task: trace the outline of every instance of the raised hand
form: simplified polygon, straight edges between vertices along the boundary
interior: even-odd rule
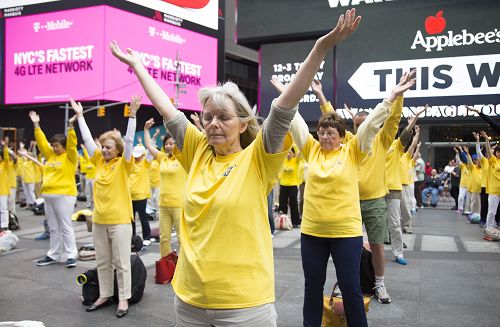
[[[477,143],[478,142],[480,141],[480,137],[478,133],[474,132],[472,132],[473,135]]]
[[[336,27],[330,32],[319,39],[318,38],[317,44],[324,50],[322,51],[327,51],[337,44],[341,42],[351,35],[358,27],[361,20],[361,16],[356,16],[356,9],[351,9],[346,11],[345,15],[341,15],[338,20]]]
[[[77,115],[75,115],[71,117],[68,121],[68,127],[70,128],[74,128],[74,124],[77,119]]]
[[[117,42],[116,41],[112,41],[111,43],[110,41],[110,47],[112,54],[122,62],[132,67],[133,68],[138,65],[142,64],[141,58],[139,56],[137,52],[129,48],[127,48],[125,53],[121,50]]]
[[[316,95],[320,93],[322,93],[322,85],[320,81],[316,79],[314,79],[312,84],[311,85],[312,90]]]
[[[130,104],[129,115],[130,118],[135,118],[136,114],[140,107],[142,98],[140,95],[134,94],[136,95],[132,95]]]
[[[76,102],[72,99],[70,99],[70,103],[72,108],[74,111],[77,118],[81,117],[83,114],[83,108],[80,102]]]
[[[344,109],[349,113],[352,118],[354,118],[355,114],[345,102],[344,105]]]
[[[202,123],[200,122],[200,118],[198,114],[198,113],[194,113],[190,115],[190,118],[196,123]]]
[[[464,106],[469,110],[475,112],[479,114],[481,111],[482,110],[476,109],[475,108],[468,106]]]
[[[489,138],[485,131],[480,131],[480,135],[486,140],[489,140]]]
[[[158,128],[156,128],[154,134],[153,133],[153,137],[155,140],[158,136],[159,134],[160,136],[160,129]]]
[[[406,72],[401,78],[399,83],[393,88],[389,97],[388,98],[389,101],[392,102],[398,97],[402,95],[409,89],[415,85],[416,79],[414,78],[416,71],[417,70],[413,70],[410,72]]]
[[[40,122],[40,118],[38,114],[34,111],[30,111],[29,114],[29,116],[31,120],[34,123],[32,124],[38,125]]]
[[[415,129],[415,133],[417,136],[420,132],[420,128],[417,124],[414,128]]]
[[[286,87],[283,83],[280,82],[276,76],[273,76],[271,79],[271,83],[276,89],[280,94],[283,93]]]
[[[463,146],[463,149],[466,154],[469,154],[469,148],[467,146]]]
[[[148,129],[148,130],[153,126],[155,122],[154,123],[154,118],[151,118],[145,122],[144,128],[145,130]]]

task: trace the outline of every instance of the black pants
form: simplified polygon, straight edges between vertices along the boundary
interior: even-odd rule
[[[480,219],[480,223],[486,223],[486,221],[488,210],[488,195],[486,192],[486,188],[482,187],[481,190],[480,196],[481,210],[480,214],[481,218]]]
[[[147,199],[143,199],[145,200],[134,200],[132,201],[134,220],[132,224],[133,231],[133,235],[136,235],[135,214],[137,212],[139,216],[141,223],[143,236],[143,240],[150,240],[151,236],[151,232],[148,218],[146,214],[146,209]]]
[[[308,327],[320,327],[322,323],[323,301],[324,286],[326,279],[328,261],[331,254],[334,263],[338,282],[342,293],[345,313],[348,326],[353,326],[360,327],[367,326],[367,321],[364,306],[360,283],[360,264],[363,241],[363,237],[337,238],[324,238],[301,234],[301,252],[305,283],[304,295],[303,318],[303,326]],[[331,294],[331,284],[327,293]]]
[[[298,191],[298,186],[286,186],[280,185],[279,204],[279,210],[287,215],[288,210],[288,206],[290,206],[291,214],[291,220],[293,225],[297,225],[300,224],[300,218],[298,208],[298,203],[297,199]]]
[[[422,202],[422,192],[424,184],[424,181],[415,181],[414,184],[414,194],[416,199],[417,205],[417,207],[422,207],[423,203]]]
[[[459,208],[458,207],[458,203],[459,191],[459,187],[457,186],[452,186],[450,190],[450,195],[452,196],[455,201],[455,207]]]

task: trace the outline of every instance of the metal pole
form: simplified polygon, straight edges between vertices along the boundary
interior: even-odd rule
[[[68,133],[68,129],[69,113],[69,105],[67,102],[65,105],[65,122],[64,120],[65,127],[64,125],[65,131],[65,135],[69,134]]]

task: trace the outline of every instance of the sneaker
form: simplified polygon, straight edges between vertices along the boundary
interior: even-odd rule
[[[149,246],[151,243],[151,241],[149,240],[144,240],[143,243],[144,246]]]
[[[437,204],[431,204],[430,206],[434,208],[437,207]]]
[[[58,261],[51,258],[47,256],[45,256],[45,257],[37,261],[36,264],[39,266],[44,266],[56,263],[58,263]]]
[[[458,210],[458,207],[454,206],[455,207],[449,208],[452,210]]]
[[[150,238],[151,243],[157,242],[156,238]]]
[[[403,242],[403,249],[407,249],[407,247],[406,243]]]
[[[403,228],[403,233],[407,234],[411,234],[413,233],[411,229],[412,228],[404,227]]]
[[[272,234],[271,233],[271,238],[274,239],[274,235]]]
[[[396,257],[395,260],[395,262],[401,265],[407,265],[407,260],[405,258],[401,257]]]
[[[36,237],[35,236],[35,240],[39,241],[40,240],[45,240],[50,238],[50,234],[46,232],[44,232],[42,233]]]
[[[379,303],[386,304],[391,303],[391,299],[386,289],[384,284],[379,284],[381,285],[377,285],[373,288],[375,292],[375,296],[377,299]]]
[[[417,209],[416,208],[412,208],[411,210],[411,214],[414,215],[416,215],[417,211]]]
[[[69,268],[76,267],[77,265],[76,259],[74,258],[68,258],[66,261],[66,267]]]

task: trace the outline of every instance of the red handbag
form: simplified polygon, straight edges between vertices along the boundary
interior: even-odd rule
[[[175,250],[170,253],[156,262],[156,266],[155,283],[160,284],[166,284],[170,283],[173,278],[178,257],[178,256]]]

